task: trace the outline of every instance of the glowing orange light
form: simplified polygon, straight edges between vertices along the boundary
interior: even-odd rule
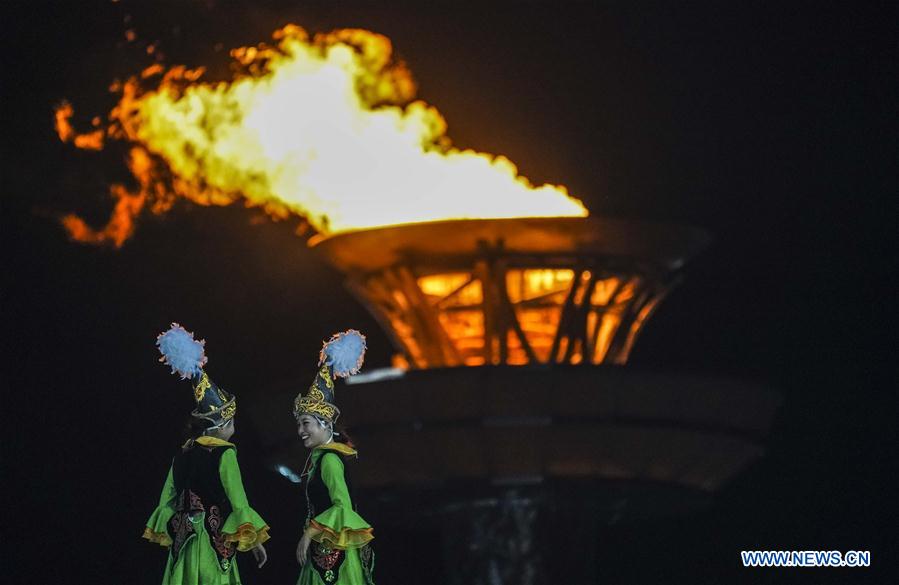
[[[434,107],[415,99],[416,85],[407,67],[394,57],[388,38],[363,30],[347,29],[311,36],[299,26],[289,25],[275,32],[276,44],[237,48],[230,53],[240,71],[229,82],[200,82],[204,70],[154,65],[128,80],[110,86],[121,97],[108,116],[109,126],[78,135],[69,124],[73,108],[64,103],[55,114],[59,138],[80,148],[99,149],[109,140],[124,141],[146,152],[148,165],[130,165],[140,187],[125,198],[117,187],[119,204],[126,199],[159,213],[171,207],[171,200],[179,196],[204,205],[226,205],[239,200],[264,209],[274,218],[302,217],[323,234],[381,226],[448,219],[568,216],[587,216],[587,209],[561,185],[533,186],[506,157],[453,148],[444,118]],[[99,234],[115,234],[106,241],[121,242],[111,226],[124,220],[118,204],[108,227],[90,232],[89,241],[105,241]],[[70,218],[67,228],[77,224]]]
[[[522,365],[535,360],[542,362],[562,361],[573,364],[605,362],[622,324],[622,313],[634,298],[640,283],[639,278],[598,277],[588,270],[577,272],[568,268],[513,268],[505,270],[506,296],[520,331],[504,328],[505,364]],[[499,339],[489,333],[486,316],[494,309],[485,306],[483,282],[470,272],[452,272],[419,277],[416,281],[425,301],[418,314],[436,313],[437,323],[431,325],[430,343],[441,347],[440,355],[452,365],[482,365],[487,363],[487,355],[500,356]],[[641,326],[649,316],[657,300],[643,306],[630,325],[625,347],[613,356],[613,363],[623,363]],[[584,336],[570,337],[561,321],[564,308],[570,303],[584,312]],[[401,343],[415,346],[415,359],[429,363],[415,339],[416,328],[398,317]],[[405,314],[417,313],[409,304],[407,293],[393,290],[394,304]]]

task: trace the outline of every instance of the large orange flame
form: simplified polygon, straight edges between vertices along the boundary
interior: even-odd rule
[[[63,222],[76,240],[121,245],[133,231],[133,220],[147,204],[154,213],[165,212],[179,196],[204,205],[226,205],[243,198],[247,205],[261,206],[276,219],[298,214],[323,234],[394,224],[452,219],[587,215],[587,209],[561,185],[533,186],[506,157],[453,148],[446,133],[447,123],[434,107],[414,99],[416,86],[407,67],[393,57],[391,43],[386,37],[363,30],[345,29],[310,37],[301,27],[289,25],[275,32],[275,46],[242,47],[231,52],[237,71],[230,82],[200,82],[203,70],[155,65],[111,89],[121,95],[105,126],[80,135],[69,125],[73,109],[67,102],[56,111],[56,126],[60,139],[86,149],[101,149],[108,139],[131,143],[129,167],[138,182],[135,190],[113,185],[112,194],[118,201],[107,227],[93,231],[79,218],[69,215]]]

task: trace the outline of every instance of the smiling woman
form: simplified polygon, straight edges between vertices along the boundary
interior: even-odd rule
[[[295,398],[294,411],[299,436],[305,448],[311,449],[303,474],[307,512],[303,535],[298,544],[296,553],[301,569],[297,585],[373,585],[374,553],[369,543],[373,538],[373,529],[356,511],[345,473],[345,464],[358,454],[348,443],[334,440],[342,435],[333,429],[340,412],[335,403],[334,378],[355,374],[361,366],[365,350],[365,338],[357,331],[350,330],[333,336],[321,351],[318,373],[306,394],[301,393]]]

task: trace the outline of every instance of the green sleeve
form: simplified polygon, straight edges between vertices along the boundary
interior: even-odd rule
[[[332,506],[316,516],[312,521],[312,525],[321,531],[313,539],[320,542],[326,543],[335,548],[343,549],[360,548],[372,539],[372,528],[353,508],[344,475],[344,465],[340,457],[332,453],[325,453],[320,460],[320,475],[328,490]]]
[[[146,523],[143,538],[161,545],[167,547],[171,545],[172,541],[167,532],[167,526],[168,522],[174,514],[174,501],[177,496],[174,485],[171,466],[161,493],[158,505]]]
[[[228,542],[235,542],[239,551],[247,551],[269,539],[268,531],[269,527],[257,512],[250,507],[243,487],[240,470],[237,462],[235,449],[227,448],[221,457],[219,469],[221,482],[232,508],[231,512],[225,521],[222,532]]]

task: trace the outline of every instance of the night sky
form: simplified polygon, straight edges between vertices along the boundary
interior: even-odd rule
[[[268,40],[273,30],[291,21],[315,32],[357,26],[387,35],[420,84],[419,96],[443,112],[456,145],[509,156],[534,183],[562,183],[596,215],[663,220],[703,226],[716,236],[712,246],[687,266],[686,280],[661,306],[638,341],[628,367],[638,370],[726,375],[773,387],[785,397],[763,459],[729,484],[705,513],[610,529],[597,562],[602,583],[855,582],[895,565],[895,487],[884,470],[895,463],[895,336],[893,328],[895,277],[895,206],[896,180],[895,9],[887,3],[849,3],[822,11],[821,4],[727,3],[674,7],[524,2],[487,7],[450,2],[392,4],[266,1],[122,2],[15,2],[4,19],[2,251],[3,389],[4,583],[158,583],[165,564],[164,552],[140,539],[193,401],[189,391],[156,362],[155,335],[177,320],[206,339],[210,374],[243,401],[265,400],[264,387],[286,381],[309,384],[321,339],[353,326],[369,334],[368,368],[389,365],[392,348],[374,321],[344,289],[341,277],[306,249],[293,221],[275,222],[240,205],[208,209],[181,202],[166,216],[142,216],[135,236],[119,250],[70,243],[57,219],[72,211],[101,226],[111,209],[107,185],[127,178],[121,146],[94,154],[60,143],[53,129],[53,109],[63,98],[73,102],[79,127],[113,104],[107,85],[151,63],[143,47],[157,39],[168,64],[207,65],[213,77],[227,71],[227,48]],[[240,569],[247,583],[293,583],[297,573],[293,552],[301,529],[299,496],[292,485],[263,466],[255,431],[247,418],[238,420],[239,457],[251,504],[273,525],[269,564],[260,572],[243,556]],[[738,558],[741,549],[871,550],[874,569],[743,569]],[[379,584],[411,583],[403,564],[415,563],[400,535],[385,534],[379,547]],[[125,43],[127,28],[136,30],[138,41]]]

